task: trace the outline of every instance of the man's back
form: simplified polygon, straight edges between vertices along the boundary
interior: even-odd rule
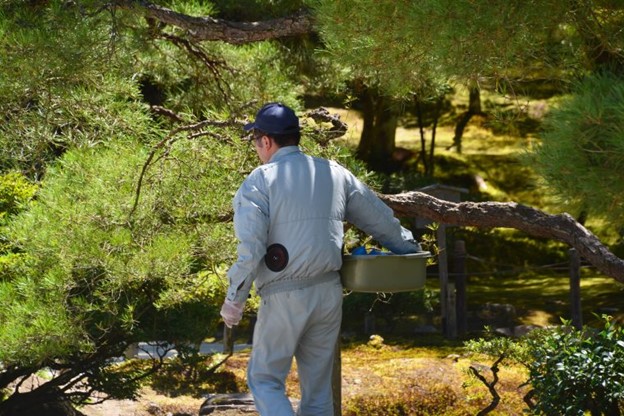
[[[286,250],[289,259],[286,267],[282,270],[276,271],[266,264],[260,265],[256,282],[260,292],[267,285],[275,287],[281,281],[287,280],[290,288],[298,282],[305,287],[310,283],[309,279],[330,272],[339,270],[341,263],[341,251],[343,235],[343,225],[348,197],[347,193],[349,177],[348,172],[335,163],[305,155],[295,145],[280,149],[269,163],[256,169],[249,178],[257,192],[266,196],[265,209],[269,220],[267,247],[279,244]]]

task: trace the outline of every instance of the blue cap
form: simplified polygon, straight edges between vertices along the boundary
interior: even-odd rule
[[[253,129],[257,129],[269,134],[274,134],[278,135],[287,134],[294,134],[300,132],[299,120],[294,111],[290,108],[280,103],[267,103],[257,112],[255,121],[244,126],[244,131],[249,131]]]

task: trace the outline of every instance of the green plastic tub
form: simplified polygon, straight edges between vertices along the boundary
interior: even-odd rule
[[[425,251],[416,253],[403,255],[348,255],[343,257],[343,264],[340,271],[343,287],[354,292],[384,292],[388,293],[397,292],[416,291],[424,288],[426,277],[426,269],[427,259],[432,257],[430,252]]]

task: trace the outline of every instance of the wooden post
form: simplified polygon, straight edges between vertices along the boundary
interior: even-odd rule
[[[448,264],[448,259],[446,243],[446,224],[440,224],[436,232],[436,238],[439,252],[438,255],[438,265],[440,284],[441,312],[442,322],[442,328],[444,336],[448,337],[452,337],[452,333],[456,333],[456,328],[451,327],[451,324],[455,324],[455,317],[451,321],[449,318],[449,307],[450,301],[449,297]]]
[[[457,339],[457,319],[456,302],[456,298],[455,283],[449,283],[447,293],[448,297],[447,302],[447,326],[446,337],[452,339]]]
[[[332,375],[332,392],[334,412],[334,416],[341,416],[341,378],[342,380],[341,371],[341,347],[340,334],[336,340]]]
[[[572,325],[576,328],[580,330],[583,325],[581,304],[580,283],[580,259],[576,249],[573,248],[569,250],[570,262],[570,291],[571,317]]]
[[[456,304],[457,322],[457,332],[459,336],[465,335],[467,331],[467,312],[466,289],[466,250],[465,243],[462,239],[455,242],[454,254],[455,266],[454,274],[455,273]]]
[[[234,327],[230,328],[229,328],[224,323],[223,338],[223,353],[228,355],[232,355],[234,352]]]

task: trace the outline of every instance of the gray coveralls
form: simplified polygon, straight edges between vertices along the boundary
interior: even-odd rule
[[[234,199],[234,223],[238,244],[238,259],[228,272],[229,284],[227,299],[244,303],[254,281],[261,300],[254,336],[252,354],[248,369],[248,383],[258,410],[262,416],[293,416],[293,409],[285,393],[285,379],[290,369],[293,355],[296,359],[301,391],[301,400],[297,414],[303,416],[333,416],[331,382],[334,347],[339,333],[342,314],[342,290],[338,271],[342,265],[343,221],[348,221],[374,238],[395,253],[402,254],[420,251],[419,245],[413,242],[411,232],[402,227],[390,208],[350,172],[335,162],[306,155],[296,145],[279,148],[267,164],[257,167],[244,181]]]

